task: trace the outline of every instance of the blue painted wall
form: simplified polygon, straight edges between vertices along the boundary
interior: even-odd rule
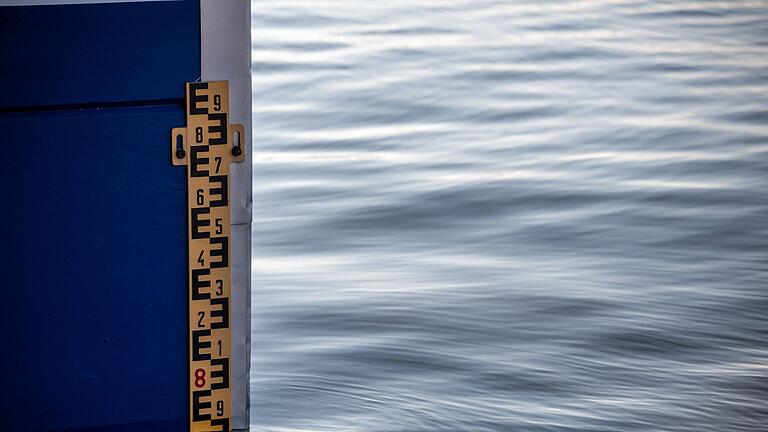
[[[0,214],[2,289],[2,325],[6,332],[2,369],[5,375],[0,400],[1,429],[17,432],[79,430],[102,431],[181,431],[187,429],[187,384],[186,177],[184,168],[171,166],[169,148],[170,128],[184,125],[184,83],[200,77],[198,1],[40,7],[0,7],[0,120],[0,188],[4,200]]]
[[[183,97],[183,83],[200,77],[199,1],[188,1],[13,7],[0,7],[0,78],[0,103],[1,107],[40,106],[62,104],[70,105],[88,103],[100,105],[119,102],[169,99]]]

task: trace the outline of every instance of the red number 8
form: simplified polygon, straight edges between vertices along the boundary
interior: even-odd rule
[[[206,371],[201,368],[197,368],[194,373],[195,379],[195,385],[197,388],[201,388],[205,386],[206,382],[205,378],[206,376]]]

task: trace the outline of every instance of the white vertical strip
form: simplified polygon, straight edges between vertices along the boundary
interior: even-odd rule
[[[251,123],[250,26],[250,2],[246,0],[201,0],[201,81],[229,80],[231,123],[245,125],[246,156],[250,162]],[[252,219],[251,211],[252,195],[251,177],[252,163],[233,164],[231,192],[232,196],[232,224],[250,223]]]
[[[201,0],[201,81],[229,80],[230,123],[244,125],[246,135],[242,137],[246,156],[246,162],[231,165],[231,209],[233,266],[232,271],[232,363],[231,367],[232,409],[232,429],[246,431],[249,427],[250,348],[251,262],[250,256],[251,244],[252,196],[251,95],[250,0]]]
[[[250,348],[251,316],[250,312],[251,262],[251,224],[239,224],[231,226],[231,246],[232,278],[231,331],[232,343],[231,364],[232,418],[232,430],[248,430],[250,417],[250,401],[249,397],[250,381]],[[250,158],[241,164],[232,164],[229,166],[250,164]]]

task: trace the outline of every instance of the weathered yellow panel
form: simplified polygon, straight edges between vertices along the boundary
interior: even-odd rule
[[[186,84],[187,106],[187,127],[173,129],[171,148],[173,165],[187,165],[188,191],[189,346],[189,388],[190,432],[231,431],[231,426],[231,324],[230,319],[231,281],[230,208],[229,196],[230,184],[229,167],[231,162],[241,162],[245,159],[241,125],[229,125],[228,81]]]

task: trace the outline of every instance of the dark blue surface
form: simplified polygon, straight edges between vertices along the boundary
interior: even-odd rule
[[[3,423],[0,429],[14,432],[80,430],[107,432],[185,431],[187,424],[186,169],[170,165],[170,128],[184,125],[183,85],[200,77],[199,1],[170,2],[38,7],[0,7],[0,162],[0,188],[3,198],[0,227],[3,244],[0,266],[3,276],[2,326],[6,331],[0,368],[4,372],[0,411]]]
[[[5,345],[13,354],[4,357],[5,385],[0,406],[5,425],[16,431],[43,431],[154,421],[184,427],[187,413],[186,256],[186,169],[170,165],[169,127],[184,124],[183,106],[163,106],[16,114],[0,114],[0,130],[4,131],[0,164],[4,204],[0,224],[4,248],[4,328],[9,330]],[[148,426],[134,430],[155,430]]]
[[[0,108],[47,105],[97,103],[180,98],[184,96],[182,83],[197,80],[200,75],[200,41],[199,0],[184,1],[52,6],[0,7]]]

